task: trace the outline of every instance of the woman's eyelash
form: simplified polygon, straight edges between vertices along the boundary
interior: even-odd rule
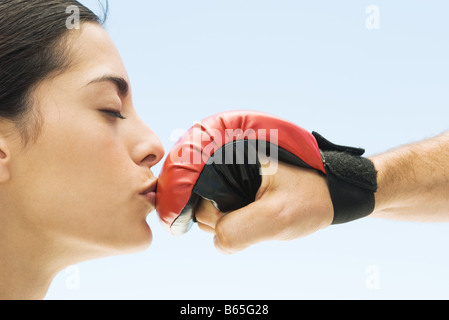
[[[102,112],[112,116],[119,119],[126,120],[126,116],[125,118],[120,112],[108,110],[102,110]]]

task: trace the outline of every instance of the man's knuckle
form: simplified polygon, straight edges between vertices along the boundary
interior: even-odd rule
[[[229,235],[226,229],[220,224],[218,224],[215,230],[216,236],[222,248],[227,250],[231,250],[235,248],[234,240],[233,237],[229,236]]]

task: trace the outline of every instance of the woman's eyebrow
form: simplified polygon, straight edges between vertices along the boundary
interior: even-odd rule
[[[91,84],[105,82],[110,82],[114,84],[117,88],[121,96],[125,97],[128,95],[129,91],[129,85],[128,83],[123,77],[110,75],[105,75],[90,81],[87,85],[87,86]]]

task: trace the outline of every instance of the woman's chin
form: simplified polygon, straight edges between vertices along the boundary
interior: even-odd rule
[[[149,249],[152,243],[153,237],[152,231],[146,222],[145,225],[141,226],[138,230],[136,229],[132,232],[127,233],[127,235],[123,235],[117,243],[111,247],[114,255],[122,255],[140,253],[145,251]]]
[[[136,247],[136,252],[142,252],[147,250],[151,247],[153,239],[152,231],[151,230],[149,226],[148,229],[145,239],[137,246]]]
[[[129,248],[127,253],[139,253],[148,250],[151,246],[153,240],[153,236],[151,228],[145,222],[144,230],[140,230],[138,234],[136,231],[136,233],[132,235],[132,239],[129,244]]]

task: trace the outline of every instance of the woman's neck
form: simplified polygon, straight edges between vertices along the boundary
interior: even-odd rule
[[[58,271],[51,272],[49,268],[38,261],[34,261],[26,258],[33,256],[25,254],[19,250],[11,254],[5,254],[4,249],[0,254],[0,300],[39,300],[44,299],[51,283]]]
[[[41,233],[31,231],[16,225],[12,225],[11,220],[7,221],[1,220],[5,223],[1,226],[0,235],[0,300],[39,300],[45,297],[52,281],[59,272],[68,266],[61,257],[67,255],[58,243],[44,238]]]
[[[0,265],[0,300],[40,300],[44,299],[54,276],[53,274],[48,274],[37,267],[28,265],[21,265],[16,268],[15,264],[10,264],[2,262]]]

